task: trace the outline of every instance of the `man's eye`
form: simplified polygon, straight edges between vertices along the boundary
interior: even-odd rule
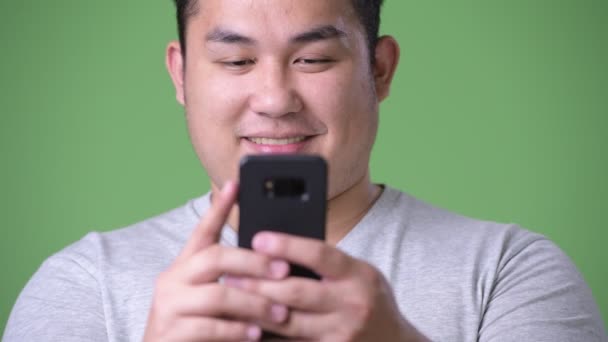
[[[296,63],[309,64],[323,64],[333,62],[331,59],[316,59],[303,58],[296,60]]]
[[[225,65],[225,66],[232,67],[242,67],[254,64],[254,61],[250,59],[243,59],[245,60],[241,60],[227,61],[221,63]]]

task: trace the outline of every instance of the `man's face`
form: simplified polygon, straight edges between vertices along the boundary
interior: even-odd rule
[[[365,35],[349,0],[201,0],[198,13],[190,18],[187,28],[185,70],[182,87],[178,85],[177,98],[186,108],[189,132],[196,152],[211,179],[213,187],[221,187],[226,180],[238,178],[239,159],[248,154],[273,153],[296,153],[319,154],[329,162],[329,198],[340,194],[367,176],[369,159],[378,124],[378,103]]]

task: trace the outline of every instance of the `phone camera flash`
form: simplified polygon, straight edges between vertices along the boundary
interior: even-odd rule
[[[265,186],[267,190],[272,190],[274,187],[274,183],[271,181],[269,180],[265,182]]]

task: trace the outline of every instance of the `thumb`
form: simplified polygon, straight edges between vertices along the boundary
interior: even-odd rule
[[[231,209],[235,203],[238,191],[238,183],[231,181],[227,181],[220,192],[213,194],[213,199],[210,208],[195,229],[178,258],[187,258],[205,248],[218,242],[223,227],[227,219]]]

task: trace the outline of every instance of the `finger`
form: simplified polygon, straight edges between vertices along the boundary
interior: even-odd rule
[[[175,322],[171,327],[171,336],[164,335],[162,340],[169,341],[258,341],[261,336],[261,328],[254,324],[243,322],[223,320],[210,318],[192,317],[183,317]]]
[[[280,233],[270,232],[262,232],[255,235],[252,243],[254,250],[274,257],[278,259],[283,259],[309,268],[325,278],[334,279],[343,277],[349,274],[355,263],[355,259],[333,247],[328,245],[322,241],[316,239],[299,237]]]
[[[274,304],[271,300],[265,297],[238,289],[216,284],[203,286],[186,288],[181,291],[181,295],[173,297],[171,305],[174,305],[174,310],[182,315],[190,315],[220,317],[228,317],[240,320],[253,321],[263,321],[280,323],[286,320],[288,315],[288,310],[286,306],[278,304]]]
[[[182,259],[187,258],[198,251],[215,243],[219,240],[219,236],[229,214],[236,200],[238,189],[238,184],[228,180],[220,192],[214,194],[210,209],[208,211],[195,229],[178,258]]]
[[[263,296],[275,303],[281,304],[293,309],[304,311],[320,313],[325,312],[330,312],[336,305],[336,299],[340,296],[332,295],[329,284],[315,280],[298,277],[292,277],[279,281],[248,278],[239,278],[229,277],[225,283],[226,285],[240,289]]]
[[[292,310],[288,320],[281,324],[262,322],[257,323],[263,330],[272,332],[289,338],[289,342],[293,339],[300,340],[313,340],[318,341],[322,339],[320,338],[330,336],[332,331],[339,329],[332,318],[331,314],[319,314],[306,312],[302,311]],[[342,322],[339,324],[348,324],[348,322]],[[334,339],[326,339],[330,340]]]
[[[273,259],[268,256],[245,249],[215,245],[195,254],[185,261],[184,266],[176,270],[177,277],[190,284],[198,284],[215,281],[224,274],[253,277],[258,278],[281,279],[287,276],[289,272],[289,266],[287,262],[280,260]]]

